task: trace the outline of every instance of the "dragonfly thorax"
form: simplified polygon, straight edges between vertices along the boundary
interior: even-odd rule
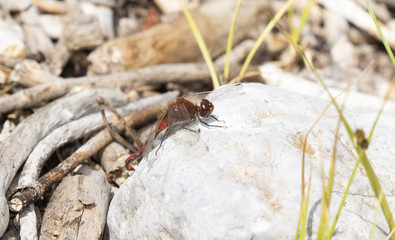
[[[198,108],[199,115],[204,118],[208,118],[212,113],[214,109],[214,107],[212,103],[208,100],[206,99],[202,99]]]

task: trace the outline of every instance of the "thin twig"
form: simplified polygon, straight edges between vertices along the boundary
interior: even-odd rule
[[[56,167],[46,174],[39,178],[36,182],[31,185],[15,189],[9,197],[9,207],[11,211],[19,212],[25,208],[25,207],[41,198],[47,189],[59,181],[79,165],[85,162],[94,154],[110,142],[112,138],[109,132],[105,129],[100,132],[90,139],[74,153]],[[139,125],[156,115],[164,107],[161,103],[144,110],[134,113],[126,119],[128,125],[134,126]],[[119,123],[115,125],[119,129],[123,130],[123,123]]]
[[[102,119],[106,127],[106,128],[110,133],[113,138],[125,147],[133,151],[137,151],[137,149],[141,148],[142,144],[135,130],[128,127],[125,121],[116,110],[112,107],[108,103],[103,97],[97,95],[96,100],[100,108]],[[136,146],[133,145],[129,143],[120,136],[117,130],[111,127],[107,120],[104,109],[107,107],[113,114],[114,114],[126,130],[131,137],[132,137],[133,141]]]
[[[109,88],[119,88],[119,87],[144,85],[170,83],[168,82],[186,83],[202,80],[206,83],[210,83],[210,75],[204,63],[181,63],[179,64],[166,64],[146,67],[126,72],[109,74],[109,75],[92,76],[63,79],[50,74],[51,82],[42,84],[19,91],[9,96],[0,98],[0,114],[12,111],[18,109],[26,108],[35,106],[44,101],[49,101],[62,96],[69,92],[73,87],[90,86]],[[246,56],[251,48],[251,42],[248,40],[236,46],[231,54],[231,63],[232,67],[230,77],[236,76],[241,67],[238,63]],[[217,72],[222,71],[225,61],[225,57],[220,57],[214,62]]]

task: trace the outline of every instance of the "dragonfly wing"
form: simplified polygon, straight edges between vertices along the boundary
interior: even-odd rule
[[[195,145],[198,141],[200,137],[200,129],[196,129],[196,120],[195,122],[188,124],[184,124],[180,126],[177,127],[176,131],[172,137],[175,143],[179,145],[184,144],[182,145],[189,146],[189,147]]]
[[[194,107],[193,103],[182,101],[184,100],[177,99],[176,101],[169,105],[166,111],[162,113],[153,127],[146,142],[146,146],[143,153],[143,157],[147,156],[154,146],[154,142],[158,135],[163,131],[167,131],[168,128],[172,128],[172,126],[178,123],[183,123],[192,121],[191,114],[195,113],[189,111],[194,111]],[[171,132],[166,132],[166,138]]]
[[[149,134],[148,133],[148,137],[145,143],[145,148],[143,153],[143,157],[149,156],[148,155],[150,151],[151,151],[153,147],[153,143],[156,138],[161,131],[164,129],[160,130],[159,127],[163,121],[167,121],[166,120],[167,115],[166,112],[163,112],[158,118],[156,122],[152,127]]]
[[[208,96],[211,92],[212,91],[206,91],[204,92],[192,93],[184,96],[183,98],[184,98],[190,101],[196,105],[201,103],[200,102],[200,101]]]
[[[210,101],[213,101],[219,98],[225,97],[234,93],[241,89],[243,86],[242,84],[238,83],[239,84],[235,84],[223,86],[219,87],[221,88],[216,89],[209,94],[206,98],[207,99]]]
[[[208,91],[196,93],[192,93],[185,96],[183,97],[189,100],[195,104],[199,104],[202,99],[205,98],[211,101],[212,101],[223,96],[237,91],[241,89],[244,86],[241,84],[231,84],[233,85],[229,85],[223,86],[213,91]]]

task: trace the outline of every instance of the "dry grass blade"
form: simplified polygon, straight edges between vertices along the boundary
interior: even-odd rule
[[[216,73],[212,59],[205,43],[202,36],[199,31],[183,0],[179,0],[179,2],[182,7],[185,16],[190,26],[196,40],[204,58],[210,73],[212,80],[214,89],[220,86],[218,77]]]
[[[348,122],[342,113],[340,108],[333,97],[328,88],[312,64],[307,58],[302,50],[292,42],[293,45],[296,50],[303,58],[308,65],[312,72],[319,81],[322,86],[332,100],[333,104],[340,115],[347,132],[352,142],[354,147],[357,152],[366,172],[373,191],[374,191],[376,198],[378,198],[382,192],[382,188],[376,175],[371,165],[369,160],[364,151],[361,147],[357,145],[355,135]],[[387,200],[384,195],[381,205],[382,210],[384,215],[391,230],[395,227],[395,223]]]

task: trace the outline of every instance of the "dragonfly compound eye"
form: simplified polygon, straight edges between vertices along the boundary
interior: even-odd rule
[[[202,99],[200,105],[199,109],[199,113],[201,117],[206,118],[210,116],[214,109],[214,107],[212,103],[206,99]]]

